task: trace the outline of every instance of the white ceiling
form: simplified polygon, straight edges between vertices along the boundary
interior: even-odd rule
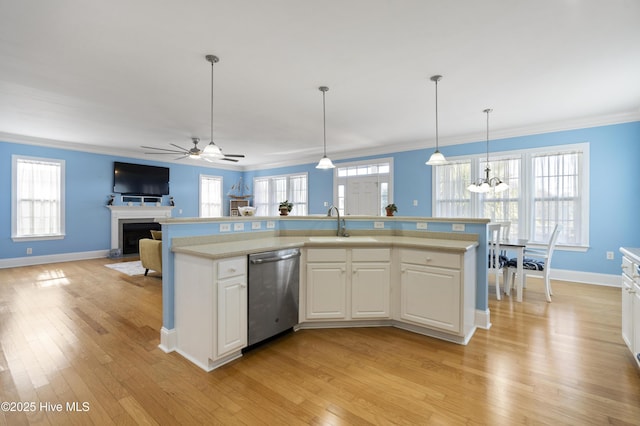
[[[245,153],[239,165],[248,168],[317,161],[322,154],[322,85],[330,86],[326,95],[328,156],[336,160],[348,156],[435,147],[435,86],[429,76],[443,74],[438,86],[440,145],[484,140],[486,117],[481,110],[491,106],[491,137],[640,119],[640,1],[634,0],[469,0],[447,1],[423,0],[242,0],[234,1],[192,0],[30,1],[0,0],[0,139],[65,145],[144,158],[142,144],[168,148],[171,142],[189,148],[192,135],[208,142],[210,130],[210,65],[204,58],[207,53],[219,56],[214,79],[214,139],[226,154]],[[169,161],[174,156],[145,156]]]

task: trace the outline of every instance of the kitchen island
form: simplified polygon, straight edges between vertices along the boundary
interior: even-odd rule
[[[293,232],[266,232],[239,239],[229,238],[222,242],[212,236],[179,237],[172,240],[171,251],[174,257],[175,326],[173,330],[174,349],[202,368],[208,371],[239,357],[247,341],[247,254],[290,248],[301,248],[299,307],[299,328],[393,326],[465,345],[475,332],[478,234],[426,233],[365,231],[350,237],[331,236],[324,232],[299,231]]]

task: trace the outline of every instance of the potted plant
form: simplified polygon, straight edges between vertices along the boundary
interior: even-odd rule
[[[393,216],[394,212],[396,212],[398,211],[397,207],[394,203],[390,203],[392,204],[389,204],[385,207],[387,216]]]
[[[292,210],[293,206],[293,204],[288,202],[288,200],[285,200],[279,204],[280,215],[282,216],[286,216]]]

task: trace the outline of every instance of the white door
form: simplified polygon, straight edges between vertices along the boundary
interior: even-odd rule
[[[380,215],[378,181],[378,177],[354,177],[347,180],[347,192],[345,202],[345,214],[350,215],[368,215],[373,216]]]

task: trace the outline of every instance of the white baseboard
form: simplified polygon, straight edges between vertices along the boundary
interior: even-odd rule
[[[105,258],[109,255],[109,250],[96,250],[98,251],[93,251],[70,253],[36,256],[21,257],[17,258],[0,259],[0,269],[44,264],[65,262],[99,258]]]
[[[492,324],[491,325],[490,318],[490,313],[489,309],[488,309],[484,311],[478,310],[475,311],[475,323],[476,327],[484,329],[490,329]]]
[[[597,273],[555,269],[552,268],[551,273],[551,279],[581,283],[586,284],[598,285],[612,287],[621,287],[621,275],[619,274],[614,275]]]
[[[166,353],[170,353],[176,350],[177,342],[177,336],[175,328],[170,330],[162,326],[160,333],[160,343],[158,347]]]

